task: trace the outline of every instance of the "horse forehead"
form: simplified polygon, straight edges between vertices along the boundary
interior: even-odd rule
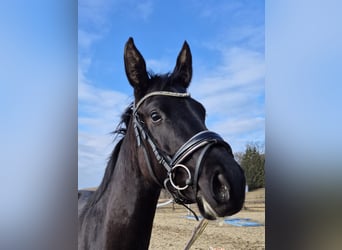
[[[149,73],[150,77],[148,85],[149,90],[148,92],[160,91],[179,92],[186,92],[186,88],[184,87],[184,83],[180,82],[173,76],[174,75],[169,73],[163,74],[157,74]]]
[[[162,96],[154,96],[149,99],[151,100],[147,100],[146,105],[146,107],[150,108],[151,107],[157,107],[161,109],[162,111],[167,112],[174,112],[178,113],[179,110],[179,112],[183,112],[187,110],[190,111],[195,111],[196,109],[196,101],[189,97],[180,97],[164,96],[160,95]]]

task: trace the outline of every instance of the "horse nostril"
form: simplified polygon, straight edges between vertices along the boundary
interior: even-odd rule
[[[230,192],[230,187],[227,181],[223,175],[221,174],[216,174],[213,179],[213,191],[214,197],[219,203],[223,203],[228,201],[230,197],[229,190]]]

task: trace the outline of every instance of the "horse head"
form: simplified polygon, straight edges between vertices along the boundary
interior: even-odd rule
[[[208,130],[205,124],[206,112],[202,104],[190,97],[187,91],[192,77],[192,57],[189,45],[185,41],[178,56],[174,70],[170,73],[162,75],[156,75],[147,72],[145,60],[136,47],[132,38],[125,44],[124,59],[127,78],[134,89],[134,102],[130,129],[134,130],[137,148],[141,164],[141,173],[149,184],[167,189],[173,196],[176,202],[185,204],[196,203],[202,215],[208,219],[227,216],[238,212],[242,208],[245,196],[245,178],[243,170],[235,160],[230,145],[217,134]]]

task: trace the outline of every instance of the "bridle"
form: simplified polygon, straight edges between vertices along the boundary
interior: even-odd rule
[[[181,93],[165,91],[156,91],[148,94],[141,98],[139,102],[133,104],[133,124],[138,147],[142,147],[149,173],[154,182],[162,188],[165,188],[174,198],[175,202],[183,205],[189,203],[189,199],[181,192],[191,186],[194,191],[194,193],[197,197],[198,185],[198,180],[201,173],[203,160],[209,151],[209,149],[215,145],[223,146],[232,156],[232,151],[228,143],[225,142],[217,133],[206,130],[200,132],[196,134],[183,144],[172,157],[166,154],[161,150],[158,147],[143,122],[139,117],[138,110],[139,108],[145,100],[153,96],[166,96],[180,98],[186,98],[190,97],[190,93]],[[146,141],[152,150],[157,161],[161,165],[167,170],[167,176],[161,185],[161,183],[156,176],[150,161],[145,144],[141,141]],[[186,165],[182,164],[187,158],[200,149],[203,151],[201,151],[197,160],[194,175],[193,177],[189,169]],[[184,170],[188,176],[184,186],[177,185],[174,180],[176,176],[176,170],[180,168]],[[171,192],[169,182],[172,188],[177,192]]]

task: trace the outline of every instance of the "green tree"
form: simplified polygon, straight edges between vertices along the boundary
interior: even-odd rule
[[[244,153],[242,154],[238,154],[238,161],[239,161],[242,168],[244,169],[247,183],[249,187],[249,190],[260,188],[265,186],[265,154],[259,149],[261,148],[254,144],[248,144]]]

